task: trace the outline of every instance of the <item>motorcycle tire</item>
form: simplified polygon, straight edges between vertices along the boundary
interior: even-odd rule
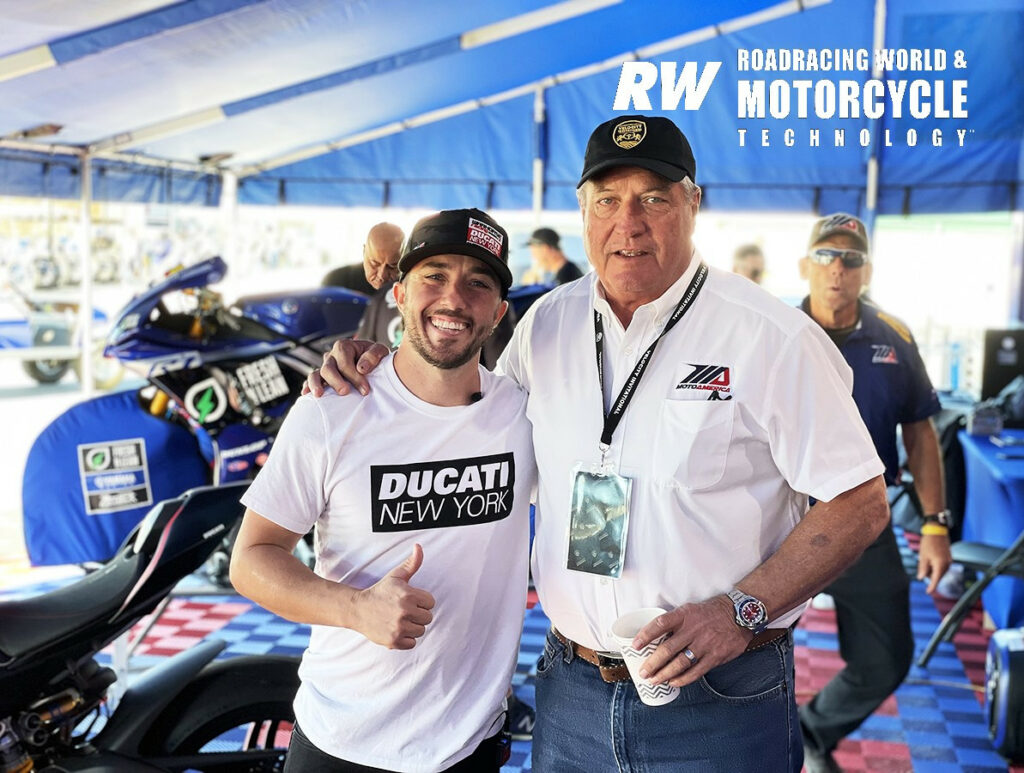
[[[56,383],[63,377],[72,365],[72,360],[37,360],[31,361],[27,360],[22,363],[23,370],[35,381],[42,384]]]
[[[23,370],[34,380],[42,384],[49,384],[59,382],[73,365],[72,360],[48,359],[44,360],[26,360],[22,362]],[[40,347],[55,345],[63,345],[69,343],[69,333],[65,327],[54,325],[43,325],[33,332],[33,346]]]
[[[153,723],[140,747],[142,758],[156,757],[165,760],[176,755],[200,754],[204,751],[223,751],[223,744],[214,742],[240,727],[244,728],[244,739],[235,750],[264,755],[267,750],[280,749],[279,761],[259,763],[253,760],[235,768],[239,771],[280,770],[294,718],[292,703],[299,685],[298,669],[299,657],[269,656],[241,656],[214,662],[206,667]]]

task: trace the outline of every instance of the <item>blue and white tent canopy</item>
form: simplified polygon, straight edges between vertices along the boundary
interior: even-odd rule
[[[659,110],[657,88],[652,112],[671,115],[694,145],[706,204],[711,208],[865,212],[869,159],[877,160],[878,213],[1020,210],[1024,132],[1024,0],[719,0],[713,3],[690,0],[492,0],[460,3],[410,0],[0,0],[0,163],[0,194],[70,197],[79,196],[82,154],[92,157],[94,199],[216,204],[224,171],[239,176],[238,201],[257,203],[571,208],[587,135],[610,116],[623,61],[723,63],[698,110]],[[741,72],[739,50],[874,49],[879,40],[885,48],[946,52],[943,70],[881,73],[881,79],[922,79],[951,98],[954,80],[967,80],[966,117],[894,117],[890,109],[880,118],[739,118],[738,92],[740,80],[849,80],[860,90],[872,71]],[[836,128],[845,129],[845,147],[833,143]],[[942,131],[942,147],[932,147],[933,130]],[[867,148],[858,141],[862,129],[872,138]],[[963,52],[964,67],[954,67],[955,52]],[[769,146],[761,145],[761,129],[769,129]],[[40,135],[51,124],[61,127],[55,135]],[[812,129],[820,130],[819,147],[812,147]],[[748,129],[745,146],[738,143],[739,129]]]

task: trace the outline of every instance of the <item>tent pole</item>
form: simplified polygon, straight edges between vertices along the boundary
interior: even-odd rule
[[[93,294],[92,281],[93,276],[91,246],[92,223],[91,218],[92,196],[92,158],[88,152],[81,154],[81,242],[82,246],[81,259],[81,274],[79,316],[78,324],[80,355],[80,386],[84,399],[90,398],[94,392],[92,353]]]
[[[534,148],[532,194],[533,225],[536,229],[540,224],[544,202],[544,167],[546,154],[545,127],[545,86],[538,86],[534,95]]]
[[[237,199],[238,177],[234,172],[224,170],[221,174],[221,192],[219,205],[220,215],[220,223],[222,230],[223,258],[229,267],[235,266],[236,270],[242,267],[234,265],[237,251],[238,204]]]
[[[863,217],[871,244],[874,242],[875,223],[876,219],[880,168],[879,167],[879,140],[881,119],[872,119],[872,135],[871,152],[867,164],[865,209]],[[872,58],[875,59],[872,68],[872,78],[880,79],[883,75],[879,60],[874,57],[873,52],[885,48],[886,0],[876,0],[875,5],[874,28]]]

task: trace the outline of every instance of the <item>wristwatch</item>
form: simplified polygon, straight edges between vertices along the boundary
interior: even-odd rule
[[[735,621],[738,625],[751,631],[756,635],[767,629],[768,617],[766,606],[757,598],[738,589],[734,588],[726,594],[733,603],[735,614]]]
[[[946,529],[952,528],[953,524],[951,511],[948,508],[933,514],[927,514],[922,517],[925,524],[935,524],[948,528]]]

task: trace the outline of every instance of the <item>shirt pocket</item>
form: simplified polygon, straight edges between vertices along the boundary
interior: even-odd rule
[[[734,400],[681,400],[665,399],[662,405],[659,424],[654,441],[653,469],[656,477],[662,480],[670,480],[676,485],[689,490],[705,489],[714,485],[722,479],[732,438],[735,412]]]

